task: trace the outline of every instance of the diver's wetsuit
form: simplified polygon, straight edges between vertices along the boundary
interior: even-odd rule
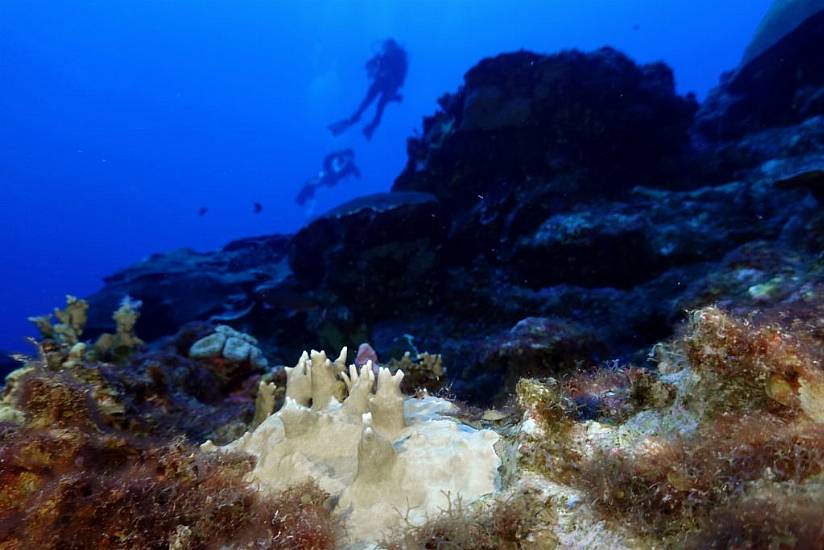
[[[381,120],[385,107],[392,101],[402,102],[402,96],[398,93],[404,82],[407,70],[407,58],[406,53],[394,40],[390,39],[383,43],[381,52],[369,60],[366,65],[368,75],[373,81],[358,109],[348,118],[330,125],[330,129],[334,135],[339,135],[360,120],[361,116],[373,101],[378,100],[375,115],[372,121],[364,127],[363,131],[367,138],[371,137]]]
[[[332,187],[345,178],[349,176],[360,178],[360,172],[354,162],[354,152],[350,149],[346,149],[328,154],[324,159],[322,169],[317,175],[306,182],[296,198],[297,203],[302,205],[314,197],[315,192],[321,187],[325,186]]]

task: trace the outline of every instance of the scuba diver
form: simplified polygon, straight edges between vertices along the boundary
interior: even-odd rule
[[[359,121],[361,116],[373,101],[377,98],[377,105],[373,120],[362,129],[366,139],[370,139],[381,120],[385,107],[391,102],[402,102],[402,96],[398,93],[404,82],[407,70],[407,54],[394,39],[387,39],[382,43],[380,52],[370,59],[366,64],[367,75],[372,82],[363,100],[354,114],[348,118],[332,124],[328,127],[335,136],[339,135]]]
[[[360,179],[360,172],[354,162],[355,155],[353,149],[344,149],[344,150],[333,152],[329,154],[324,158],[322,170],[317,175],[306,182],[296,197],[296,201],[299,205],[303,205],[308,201],[314,197],[316,191],[321,187],[327,186],[332,187],[336,185],[343,179],[351,175]]]

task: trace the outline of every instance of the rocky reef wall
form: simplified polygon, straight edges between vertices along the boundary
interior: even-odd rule
[[[670,335],[687,310],[715,303],[739,312],[799,299],[820,270],[818,256],[824,232],[820,210],[824,121],[817,97],[824,92],[818,47],[823,16],[819,11],[723,81],[703,104],[675,93],[671,71],[663,64],[639,65],[613,49],[545,55],[520,51],[483,60],[466,74],[462,87],[440,98],[438,111],[424,120],[422,132],[408,140],[409,161],[390,192],[357,199],[319,217],[293,236],[266,236],[238,241],[210,254],[179,251],[160,254],[108,278],[102,292],[90,297],[89,334],[101,331],[114,304],[127,293],[144,304],[137,331],[147,340],[174,333],[183,322],[212,320],[257,335],[263,350],[280,363],[307,347],[332,349],[369,340],[382,358],[430,349],[443,353],[454,392],[481,403],[504,396],[524,374],[556,374],[574,366],[595,366],[609,360],[642,360],[648,346]]]

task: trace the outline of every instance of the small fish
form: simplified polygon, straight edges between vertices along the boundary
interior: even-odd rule
[[[258,214],[262,212],[263,208],[262,204],[258,202],[254,202],[253,205],[253,212],[254,214]]]
[[[198,216],[203,216],[208,212],[208,208],[206,207],[200,207],[197,211]]]

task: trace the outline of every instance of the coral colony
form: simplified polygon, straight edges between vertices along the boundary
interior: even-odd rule
[[[346,348],[333,363],[321,352],[304,353],[295,368],[287,368],[287,386],[283,407],[241,438],[219,449],[223,451],[242,451],[255,457],[256,462],[250,478],[273,493],[305,479],[312,479],[337,500],[336,510],[347,517],[348,533],[356,541],[366,541],[374,534],[402,525],[404,520],[419,523],[448,506],[450,495],[459,496],[470,502],[495,491],[500,459],[493,448],[500,437],[492,430],[478,430],[463,425],[453,417],[458,408],[447,400],[427,395],[405,398],[399,388],[405,373],[381,367],[376,376],[370,360],[359,369],[353,364],[345,370]],[[203,449],[214,450],[214,445],[207,441]]]
[[[208,254],[180,251],[158,254],[109,278],[101,291],[85,299],[69,296],[64,308],[32,320],[41,334],[30,356],[17,355],[0,397],[0,549],[280,549],[823,548],[824,544],[824,167],[824,5],[778,1],[741,66],[701,103],[675,93],[671,71],[662,64],[638,65],[617,51],[505,54],[479,62],[409,143],[409,162],[391,192],[356,199],[312,221],[296,234],[245,239]],[[310,348],[342,351],[335,357]]]

